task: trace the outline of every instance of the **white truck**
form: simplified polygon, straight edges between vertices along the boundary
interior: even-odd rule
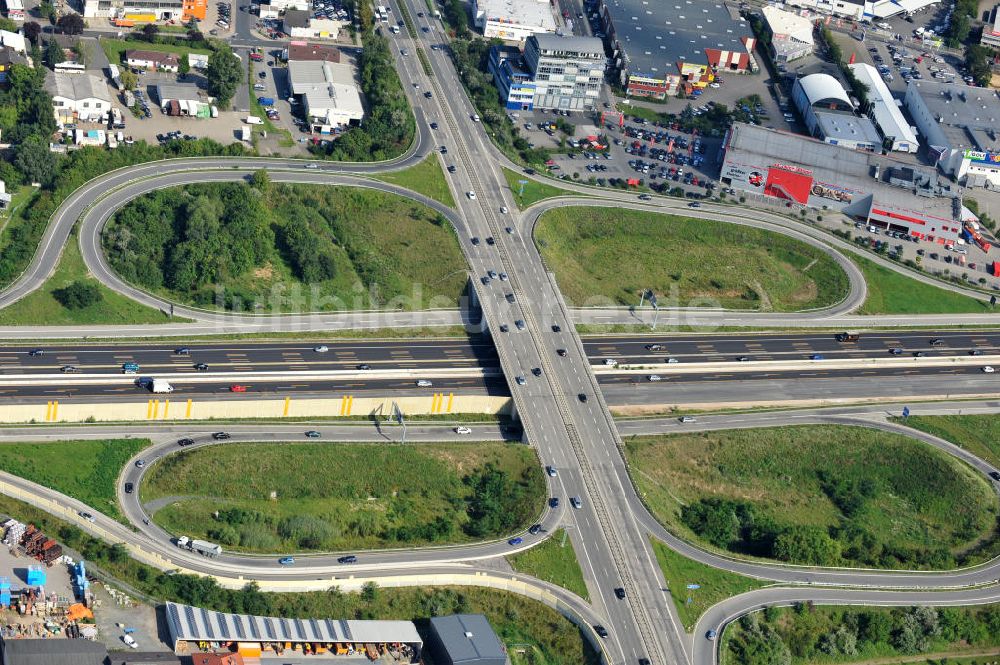
[[[164,379],[153,378],[149,384],[150,391],[153,393],[170,393],[174,391],[174,388]]]
[[[180,536],[177,540],[177,546],[188,550],[193,551],[208,557],[216,557],[222,554],[222,550],[221,546],[205,541],[190,538],[186,536]]]
[[[246,124],[253,125],[262,125],[264,121],[260,118],[255,116],[247,116],[244,120]]]

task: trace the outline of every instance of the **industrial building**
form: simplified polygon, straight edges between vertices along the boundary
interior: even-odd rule
[[[883,19],[905,13],[910,14],[931,5],[935,4],[940,0],[785,0],[786,5],[814,10],[821,13],[858,20],[867,19]]]
[[[776,63],[784,64],[811,54],[814,49],[814,41],[813,37],[814,23],[809,19],[790,12],[784,11],[769,4],[762,9],[765,25],[765,29],[772,57]]]
[[[430,618],[430,634],[428,638],[428,650],[433,654],[434,662],[443,665],[504,665],[508,663],[506,649],[493,630],[485,616],[480,614],[463,614]]]
[[[186,22],[192,19],[205,20],[208,0],[83,0],[83,17],[88,18],[118,18],[126,21],[147,22],[172,19],[181,22]]]
[[[334,133],[350,125],[360,123],[364,116],[364,110],[351,65],[319,60],[289,60],[289,76],[292,92],[303,104],[307,119],[314,131],[320,133]]]
[[[1000,188],[1000,96],[995,90],[952,83],[926,80],[912,81],[908,83],[904,103],[918,130],[923,137],[932,158],[943,171],[969,187]]]
[[[340,63],[341,59],[341,54],[339,48],[330,45],[312,44],[302,41],[291,41],[282,54],[282,59],[286,61],[296,60],[299,61],[322,61],[334,63]]]
[[[737,122],[728,132],[723,144],[724,158],[719,181],[743,193],[773,198],[818,209],[833,209],[872,226],[902,232],[926,240],[946,245],[962,242],[962,208],[956,187],[938,177],[936,170],[916,166],[895,156],[843,149],[812,138]]]
[[[594,37],[562,36],[536,33],[526,40],[523,54],[511,47],[494,46],[491,50],[489,68],[506,107],[511,110],[554,109],[573,111],[593,110],[596,106],[603,82],[606,60],[602,41]]]
[[[879,150],[881,145],[881,138],[871,121],[866,117],[860,117],[855,114],[854,104],[843,87],[837,79],[825,73],[817,73],[796,79],[792,91],[792,99],[803,118],[810,135],[831,144],[857,150]]]
[[[759,68],[752,54],[755,42],[750,25],[740,14],[736,6],[713,0],[650,3],[646,0],[601,0],[600,15],[612,53],[613,64],[618,70],[621,84],[630,96],[662,98],[681,90],[686,92],[708,86],[718,74],[755,71]]]
[[[993,8],[989,23],[984,24],[980,43],[985,46],[993,48],[1000,48],[1000,3]]]
[[[295,619],[229,614],[168,602],[165,609],[168,629],[175,653],[181,655],[209,649],[224,652],[235,652],[246,658],[287,655],[291,658],[302,655],[327,653],[365,656],[374,661],[387,652],[398,661],[412,663],[420,662],[423,643],[413,623],[409,621],[310,619]]]
[[[876,69],[872,66],[864,63],[856,63],[849,66],[855,77],[868,88],[868,109],[867,114],[882,138],[884,147],[898,152],[917,153],[919,146],[918,137],[904,116],[895,99]]]
[[[111,99],[107,86],[102,78],[88,74],[49,73],[45,80],[45,87],[51,94],[55,118],[60,125],[75,124],[82,122],[101,122],[105,120],[112,106]]]
[[[472,0],[472,13],[475,26],[482,30],[486,39],[496,38],[506,41],[522,43],[533,34],[556,32],[556,22],[550,0]]]

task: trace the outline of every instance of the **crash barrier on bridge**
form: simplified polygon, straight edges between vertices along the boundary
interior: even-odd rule
[[[126,421],[228,419],[253,418],[364,417],[379,415],[389,419],[395,412],[394,404],[406,415],[440,415],[466,413],[497,415],[510,413],[511,399],[507,396],[471,395],[441,392],[418,396],[370,397],[348,394],[325,398],[304,398],[288,397],[272,399],[215,399],[153,398],[143,401],[49,400],[45,402],[0,405],[0,423]]]
[[[518,594],[542,603],[554,609],[578,626],[596,651],[603,654],[603,646],[584,617],[577,614],[569,600],[572,594],[527,576],[480,571],[466,572],[456,571],[428,574],[404,574],[370,577],[358,575],[318,577],[313,575],[310,579],[262,580],[257,583],[261,590],[271,592],[300,592],[328,590],[335,587],[345,591],[360,591],[369,581],[384,587],[470,586],[484,587]],[[52,492],[53,499],[42,495],[43,487],[0,471],[0,493],[22,501],[79,527],[91,535],[110,543],[121,543],[135,560],[158,569],[196,575],[203,575],[130,541],[132,533],[126,526],[116,524],[121,533],[114,533],[100,524],[84,520],[66,496]],[[232,576],[220,573],[211,576],[222,588],[241,589],[252,579],[236,574]],[[216,567],[223,570],[227,565],[220,562]],[[426,564],[414,563],[413,567]]]

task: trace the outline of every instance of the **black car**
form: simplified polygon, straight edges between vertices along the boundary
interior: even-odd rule
[[[747,362],[751,359],[747,356],[739,356],[735,359],[739,362]]]
[[[187,347],[181,347],[176,349],[175,348],[174,354],[176,355],[180,355],[185,356],[190,355],[190,349]]]
[[[429,99],[433,97],[432,92],[430,91],[425,91],[424,96],[424,97]]]
[[[204,371],[208,370],[208,365],[204,363],[198,363],[194,365],[194,369],[198,371]]]
[[[619,599],[623,599],[626,597],[626,593],[624,588],[620,587],[614,589],[615,596]]]
[[[566,357],[567,353],[566,349],[561,349],[561,348],[556,350],[557,354],[561,357]]]
[[[471,241],[472,245],[477,246],[480,244],[480,239],[474,235],[471,239]]]
[[[190,438],[182,438],[177,441],[177,445],[182,446],[187,446],[192,445],[196,442]],[[228,434],[227,437],[228,439]],[[220,437],[215,437],[218,438]]]
[[[453,165],[449,165],[447,168],[448,172],[451,173],[455,173],[456,171],[456,167]]]
[[[536,367],[531,370],[531,371],[534,376],[538,377],[542,375],[542,370],[540,367]]]
[[[134,484],[131,482],[126,482],[124,485],[124,493],[129,494],[133,493],[134,489]]]
[[[934,338],[929,341],[931,346],[942,346],[946,343],[943,339],[939,338]]]
[[[558,508],[560,504],[560,501],[558,497],[553,497],[549,499],[549,504],[550,508]]]
[[[448,150],[446,146],[442,145],[440,148],[440,153],[443,154],[447,154],[448,152]]]
[[[539,524],[533,524],[529,529],[529,533],[532,535],[537,535],[542,529],[541,525]]]
[[[577,395],[580,402],[585,403],[588,401],[588,397],[585,393],[581,393]]]
[[[486,238],[486,243],[489,245],[495,245],[495,239],[491,236],[490,236]]]
[[[894,347],[889,349],[889,353],[893,355],[901,355],[903,350],[901,350],[903,349],[898,347]]]
[[[436,130],[438,129],[438,125],[436,122],[432,122],[431,124],[430,122],[430,127],[432,130]]]
[[[45,352],[41,349],[33,349],[28,352],[29,356],[33,357],[38,356],[42,356]]]
[[[501,332],[505,333],[509,331],[509,326],[505,324],[501,324],[499,327],[500,331]]]
[[[224,432],[217,432],[212,434],[213,439],[218,440],[227,440],[231,438],[231,434]]]
[[[996,481],[1000,481],[1000,472],[994,471],[993,471],[988,474],[990,478]]]
[[[917,351],[913,352],[913,357],[926,357],[926,356],[925,352],[921,351]]]
[[[601,625],[594,625],[593,628],[595,632],[599,636],[606,639],[609,635],[607,630]]]
[[[973,349],[969,351],[969,355],[974,356],[979,356],[983,354],[982,350],[978,349]]]
[[[358,371],[359,370],[371,370],[371,366],[370,365],[366,363],[362,363],[357,366]]]
[[[338,558],[338,563],[343,564],[352,564],[357,562],[357,556],[353,555],[347,555]]]
[[[61,373],[76,373],[80,371],[76,366],[70,365],[65,365],[60,368]]]
[[[557,324],[552,324],[551,328],[553,332],[557,333],[561,332],[561,327]]]

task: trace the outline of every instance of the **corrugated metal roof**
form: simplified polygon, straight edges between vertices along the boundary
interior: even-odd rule
[[[813,105],[824,99],[835,99],[850,105],[850,99],[840,82],[831,75],[823,73],[816,73],[797,79],[810,104]]]
[[[493,660],[503,662],[506,658],[506,652],[485,616],[480,614],[463,614],[430,618],[431,625],[451,659],[456,665]]]
[[[318,619],[291,619],[222,613],[175,603],[166,603],[166,612],[170,633],[175,641],[236,641],[347,642],[361,643],[374,642],[397,642],[413,644],[423,644],[413,623],[408,621],[369,621]]]
[[[892,137],[899,141],[908,141],[915,144],[918,142],[917,136],[903,115],[890,91],[875,68],[865,63],[856,63],[849,66],[857,78],[868,87],[868,99],[872,106],[872,115],[885,136]]]

